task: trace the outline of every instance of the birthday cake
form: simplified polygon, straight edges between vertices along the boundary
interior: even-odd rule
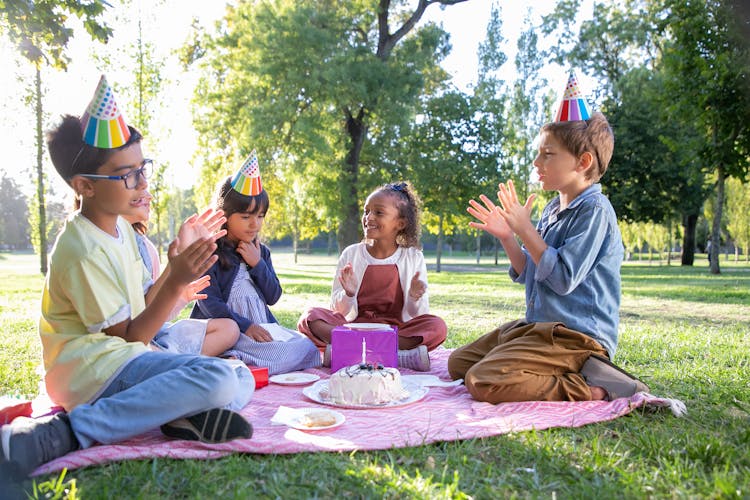
[[[349,366],[341,369],[332,375],[329,381],[329,396],[332,401],[338,404],[373,405],[381,405],[406,398],[410,394],[403,387],[400,373],[397,369],[384,367],[379,363],[375,365],[367,363]]]

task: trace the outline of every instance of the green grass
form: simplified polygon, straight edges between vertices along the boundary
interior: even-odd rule
[[[75,498],[330,498],[496,498],[500,497],[615,498],[749,498],[750,490],[750,265],[722,260],[722,275],[710,276],[702,258],[693,269],[637,261],[624,265],[621,337],[616,362],[643,377],[655,394],[682,399],[688,405],[688,417],[677,419],[668,412],[642,409],[615,421],[573,429],[555,429],[388,451],[283,455],[235,455],[212,461],[168,460],[127,461],[67,472],[65,483],[76,488]],[[507,279],[507,261],[496,268],[486,256],[478,266],[472,256],[446,256],[442,273],[429,272],[432,311],[445,319],[450,329],[446,347],[456,347],[506,321],[523,315],[523,288]],[[40,379],[36,369],[41,354],[35,327],[42,280],[35,255],[0,255],[3,286],[0,295],[0,383],[3,393],[34,395]],[[273,259],[286,293],[273,309],[282,324],[293,326],[304,307],[327,303],[336,257],[301,255],[295,265],[290,254],[275,250]],[[37,478],[37,483],[57,480],[59,476]],[[31,492],[31,480],[24,485]]]

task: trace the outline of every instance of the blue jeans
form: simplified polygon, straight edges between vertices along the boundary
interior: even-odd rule
[[[96,443],[109,444],[121,441],[154,429],[173,420],[215,408],[242,409],[250,400],[255,388],[253,376],[244,364],[232,363],[218,358],[162,352],[147,352],[129,361],[119,374],[113,378],[103,392],[95,401],[75,407],[69,414],[71,425],[82,448],[87,448]]]

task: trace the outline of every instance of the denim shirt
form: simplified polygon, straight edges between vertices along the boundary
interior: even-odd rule
[[[537,226],[537,231],[548,245],[537,266],[525,248],[526,266],[519,276],[511,266],[509,274],[513,281],[526,284],[526,322],[562,322],[569,328],[588,335],[600,343],[607,351],[610,357],[614,356],[618,341],[619,310],[621,289],[620,269],[624,254],[623,245],[614,210],[609,201],[602,193],[600,184],[594,184],[586,189],[565,208],[561,211],[559,196],[548,203]]]

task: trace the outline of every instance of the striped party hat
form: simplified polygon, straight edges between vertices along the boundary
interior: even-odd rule
[[[575,74],[571,71],[556,114],[555,122],[586,120],[590,118],[591,114],[591,109],[584,95],[581,90]]]
[[[115,101],[113,92],[104,75],[102,75],[93,97],[81,119],[81,123],[84,143],[94,147],[111,149],[120,147],[127,143],[130,137],[130,132],[123,116]]]
[[[232,184],[233,189],[241,194],[248,196],[255,196],[261,193],[263,189],[260,174],[256,150],[253,149],[233,179]]]

